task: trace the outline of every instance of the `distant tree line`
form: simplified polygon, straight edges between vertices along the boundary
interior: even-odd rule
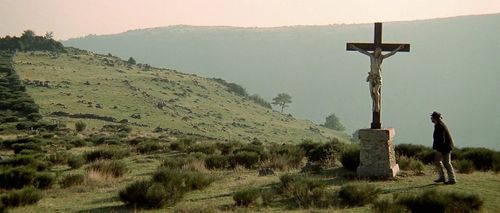
[[[23,51],[33,51],[42,50],[53,51],[64,52],[64,46],[60,42],[53,40],[53,33],[49,32],[44,36],[38,36],[31,30],[25,30],[21,37],[12,36],[6,36],[0,39],[0,50],[5,50],[16,51],[14,50]]]
[[[271,109],[272,107],[270,103],[261,97],[257,94],[249,95],[244,87],[235,83],[230,83],[222,79],[218,78],[211,79],[225,86],[229,92],[233,93],[237,95],[248,99],[253,101],[253,102],[266,108],[267,108]]]

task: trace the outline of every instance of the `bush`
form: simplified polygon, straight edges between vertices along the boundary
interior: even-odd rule
[[[305,155],[302,149],[295,145],[287,144],[279,145],[275,144],[270,147],[269,155],[270,155],[269,161],[266,166],[273,168],[277,168],[283,170],[290,168],[296,168],[300,166]]]
[[[327,207],[333,204],[334,198],[335,194],[326,190],[325,183],[318,179],[299,176],[285,175],[280,177],[281,182],[280,187],[281,193],[290,198],[294,203],[303,208],[314,207],[321,207],[319,208]]]
[[[85,130],[87,126],[87,124],[85,122],[81,121],[77,121],[75,124],[75,129],[77,132],[81,132]]]
[[[499,155],[497,154],[499,153],[492,150],[484,148],[464,148],[460,151],[462,151],[462,159],[466,159],[472,161],[474,165],[475,169],[485,171],[493,169],[494,159],[495,161],[495,155]]]
[[[0,173],[0,188],[10,189],[14,188],[19,189],[25,187],[23,186],[33,185],[34,181],[36,177],[36,172],[33,168],[25,167],[16,167],[18,168],[13,168],[5,170],[1,172]]]
[[[30,186],[31,187],[26,187],[22,189],[18,190],[11,191],[7,193],[1,195],[0,199],[2,204],[6,207],[15,207],[28,205],[33,204],[38,202],[42,197],[41,193],[36,189],[34,187]]]
[[[68,143],[75,147],[82,147],[87,145],[86,141],[85,141],[81,139],[76,139],[72,140]]]
[[[424,145],[406,144],[399,144],[395,146],[395,151],[397,155],[401,156],[403,155],[409,157],[415,157],[421,153],[426,152],[432,151],[433,150],[429,147],[423,146]]]
[[[404,196],[400,196],[395,203],[405,206],[412,212],[448,212],[459,213],[472,212],[479,211],[482,207],[484,202],[479,195],[466,193],[456,192],[446,192],[434,190],[428,190],[416,195],[414,194],[408,194]]]
[[[115,159],[113,160],[121,159],[129,155],[129,150],[124,149],[120,149],[116,147],[111,147],[107,148],[104,148],[85,153],[84,156],[87,162],[90,162],[98,160],[109,159]]]
[[[175,151],[184,152],[186,149],[186,147],[184,143],[176,141],[177,142],[171,142],[169,147],[170,149]]]
[[[99,161],[92,164],[86,169],[89,171],[95,171],[105,175],[108,175],[115,178],[121,177],[126,173],[128,172],[128,169],[125,163],[120,161],[112,160],[114,161]]]
[[[73,169],[77,169],[81,167],[85,164],[85,160],[82,156],[78,155],[79,156],[73,156],[68,159],[68,166]]]
[[[463,159],[464,160],[460,160],[453,163],[458,173],[470,174],[471,173],[475,171],[473,162],[469,160]]]
[[[233,167],[235,167],[237,165],[241,165],[248,169],[252,168],[259,162],[259,158],[260,158],[258,153],[246,151],[241,151],[243,152],[238,152],[235,154],[230,158],[232,168]]]
[[[72,186],[77,185],[83,184],[84,180],[84,175],[82,174],[70,174],[65,176],[64,176],[62,180],[60,182],[61,187],[63,188],[67,188]]]
[[[47,156],[47,160],[55,164],[66,164],[71,156],[72,155],[67,152],[63,151],[58,151],[60,152],[53,153]]]
[[[205,188],[211,184],[214,180],[210,175],[204,174],[200,172],[192,171],[185,171],[187,172],[183,172],[185,186],[190,190],[199,190]]]
[[[47,189],[51,187],[55,181],[55,175],[51,173],[45,172],[41,173],[38,173],[34,181],[34,184],[37,188],[42,189]]]
[[[218,155],[210,155],[212,156],[208,156],[205,160],[205,164],[208,169],[226,169],[230,167],[231,165],[229,161],[230,156]]]
[[[12,149],[13,149],[15,154],[19,154],[22,151],[26,149],[35,151],[36,152],[40,152],[42,149],[40,145],[31,142],[29,143],[17,143],[12,145]]]
[[[8,159],[2,160],[0,160],[0,166],[15,167],[23,166],[28,167],[34,169],[38,171],[43,171],[47,169],[50,165],[46,162],[39,159],[37,159],[33,156],[29,155],[25,155],[17,156],[17,155],[13,157]]]
[[[424,168],[424,166],[422,162],[412,157],[407,157],[403,155],[398,157],[398,162],[400,169],[409,171],[418,172],[422,172]]]
[[[371,206],[371,210],[376,213],[406,213],[408,212],[406,208],[405,207],[395,203],[392,200],[388,199],[382,199],[374,202],[372,208]]]
[[[352,171],[356,171],[360,163],[360,150],[359,146],[351,146],[342,152],[340,160],[344,168],[345,168]]]
[[[164,148],[165,147],[157,142],[149,141],[146,142],[142,142],[137,145],[138,146],[137,148],[138,152],[142,154],[155,152],[158,151],[162,151]]]
[[[198,152],[203,153],[209,155],[214,154],[217,150],[217,146],[214,144],[201,143],[199,144],[195,144],[191,146],[188,150],[189,153]]]
[[[156,201],[165,197],[160,194],[159,198],[152,197],[148,197],[148,195],[152,196],[156,195],[152,193],[148,194],[148,189],[152,186],[152,182],[144,180],[140,180],[130,184],[124,189],[119,192],[119,196],[120,200],[126,204],[135,208],[160,208],[164,205],[155,204],[148,201],[150,200],[154,200]]]
[[[341,203],[347,206],[363,206],[376,200],[381,192],[378,188],[370,184],[364,183],[357,183],[355,184],[351,184],[345,185],[341,187],[338,193]]]
[[[415,158],[419,160],[425,164],[434,164],[435,155],[435,151],[433,150],[425,150],[415,155]]]
[[[260,196],[260,190],[257,188],[248,188],[235,192],[233,195],[233,201],[234,199],[236,205],[239,206],[243,206],[247,207],[255,203]]]

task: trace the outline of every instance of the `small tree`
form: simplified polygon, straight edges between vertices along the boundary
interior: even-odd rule
[[[283,93],[279,93],[277,97],[273,98],[273,105],[277,105],[281,107],[281,113],[283,113],[283,109],[289,106],[286,104],[292,103],[291,96],[289,94]]]
[[[326,117],[324,127],[335,130],[340,131],[344,131],[345,129],[345,128],[340,122],[339,118],[333,113]]]
[[[50,32],[46,32],[45,36],[44,37],[44,38],[49,40],[53,39],[53,33],[51,30]]]
[[[127,62],[130,64],[134,65],[135,63],[136,65],[136,60],[132,57],[130,57]]]

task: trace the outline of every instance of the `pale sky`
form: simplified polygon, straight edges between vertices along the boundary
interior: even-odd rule
[[[217,25],[251,27],[266,27],[300,25],[320,25],[348,23],[370,23],[378,21],[403,21],[469,15],[500,13],[500,0],[0,0],[0,36],[11,35],[20,35],[26,29],[34,30],[37,35],[43,35],[47,32],[52,31],[56,39],[65,39],[84,36],[90,34],[109,34],[118,33],[133,29],[159,27],[179,24],[192,25],[212,26]]]

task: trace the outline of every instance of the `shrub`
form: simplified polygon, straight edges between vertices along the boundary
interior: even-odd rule
[[[77,169],[81,167],[85,164],[85,159],[80,155],[76,156],[73,156],[68,159],[68,166],[73,169]]]
[[[294,203],[301,207],[306,208],[314,206],[315,207],[326,207],[332,204],[332,200],[335,194],[326,190],[324,182],[318,179],[299,176],[285,175],[280,177],[281,182],[280,189],[281,193],[285,195],[291,199]]]
[[[351,184],[345,185],[341,187],[338,193],[341,203],[347,206],[363,206],[376,200],[381,192],[378,188],[370,184],[364,183],[357,183],[355,184]]]
[[[214,180],[211,176],[207,175],[200,172],[192,171],[185,171],[187,172],[183,172],[183,177],[184,175],[185,180],[184,182],[186,187],[190,190],[199,190],[205,188],[211,184]]]
[[[433,150],[429,147],[423,146],[424,145],[406,144],[399,144],[395,146],[395,150],[396,154],[401,156],[402,155],[409,157],[415,157],[421,153],[426,152],[432,151]]]
[[[67,188],[72,186],[77,185],[83,184],[84,180],[84,175],[82,174],[71,174],[64,176],[60,182],[61,187],[63,188]]]
[[[492,150],[484,148],[463,148],[462,151],[462,158],[465,159],[472,161],[474,165],[475,169],[484,171],[491,170],[493,167],[495,156],[499,153]]]
[[[477,211],[481,209],[484,202],[479,195],[459,192],[446,192],[434,190],[428,190],[416,195],[414,194],[408,194],[404,196],[400,196],[395,203],[405,206],[412,212],[448,212],[459,213],[472,212]]]
[[[75,147],[82,147],[87,145],[86,141],[83,140],[78,138],[79,139],[76,139],[72,140],[68,143]]]
[[[299,147],[295,145],[287,144],[279,145],[275,145],[271,146],[269,152],[270,156],[270,167],[282,169],[291,168],[296,168],[300,166],[305,155],[304,151]]]
[[[42,150],[41,146],[38,144],[31,142],[29,143],[17,143],[12,145],[12,149],[13,149],[15,154],[17,154],[21,152],[21,151],[26,149],[36,151],[34,152],[38,152]]]
[[[10,189],[14,188],[19,189],[19,188],[23,188],[24,186],[33,185],[34,181],[36,177],[36,172],[33,168],[25,167],[16,167],[18,168],[13,168],[0,172],[0,188]]]
[[[187,163],[187,159],[185,158],[178,158],[168,157],[164,159],[160,166],[161,167],[162,167],[170,169],[180,169]]]
[[[98,172],[105,175],[108,175],[114,178],[122,177],[127,171],[128,173],[128,169],[125,163],[120,161],[112,160],[114,161],[99,161],[92,164],[86,169],[89,171],[93,171]]]
[[[164,149],[164,146],[158,143],[159,142],[148,141],[146,142],[142,142],[137,145],[137,151],[142,154],[156,152],[156,151],[160,151]]]
[[[424,166],[422,162],[412,157],[407,157],[403,155],[398,157],[398,162],[400,169],[409,171],[418,172],[422,172],[424,168]]]
[[[233,195],[233,201],[234,199],[236,205],[239,206],[243,206],[247,207],[255,203],[260,196],[260,190],[257,188],[248,188],[235,192]]]
[[[340,160],[344,168],[345,168],[352,171],[356,171],[356,170],[360,163],[360,150],[359,146],[354,146],[347,148],[342,152]]]
[[[425,164],[433,164],[434,162],[435,155],[435,151],[433,150],[425,150],[415,155],[415,158],[419,160]]]
[[[75,129],[77,132],[81,132],[85,130],[87,126],[87,124],[85,122],[81,121],[77,121],[75,124]]]
[[[45,172],[41,173],[38,173],[35,178],[34,183],[35,186],[40,189],[47,189],[51,187],[55,181],[55,175],[51,173]]]
[[[464,160],[460,160],[453,163],[458,173],[470,174],[471,173],[475,171],[473,162],[469,160],[463,159]]]
[[[119,197],[121,201],[130,206],[142,208],[161,208],[162,206],[155,205],[149,202],[150,199],[153,200],[158,200],[158,198],[150,198],[148,196],[148,189],[152,186],[152,182],[145,180],[139,180],[141,181],[137,181],[130,184],[124,189],[119,192]],[[155,196],[151,192],[149,195]],[[161,196],[161,200],[165,197]]]
[[[47,169],[50,165],[46,162],[39,159],[37,159],[33,156],[29,155],[25,155],[17,156],[17,155],[13,157],[8,159],[2,160],[0,160],[0,166],[14,167],[23,166],[29,167],[34,169],[38,171],[42,171]]]
[[[188,150],[189,153],[198,152],[203,153],[209,155],[214,154],[217,150],[217,146],[214,144],[201,143],[199,144],[195,144],[191,146]]]
[[[231,165],[229,161],[230,156],[218,155],[210,155],[212,156],[208,156],[205,160],[205,164],[208,169],[226,169],[230,167]]]
[[[42,197],[41,193],[36,189],[34,187],[30,186],[19,190],[14,190],[7,193],[1,195],[0,199],[2,204],[6,207],[12,207],[23,206],[33,204],[38,202]]]
[[[121,159],[129,155],[129,151],[125,149],[120,149],[116,147],[111,147],[107,148],[103,148],[89,152],[86,152],[84,155],[87,162],[90,162],[98,160],[108,159],[112,159],[116,160],[117,159]]]
[[[248,169],[252,168],[259,162],[259,158],[260,158],[258,153],[246,151],[241,151],[243,152],[238,152],[235,154],[230,158],[232,168],[233,167],[235,167],[237,165],[241,165]]]
[[[175,142],[171,142],[169,147],[170,149],[176,151],[183,152],[187,149],[186,148],[185,144],[177,141]]]
[[[60,152],[53,153],[47,156],[47,160],[55,164],[66,164],[71,156],[72,155],[67,152],[63,151],[58,151]]]
[[[393,202],[391,199],[381,199],[374,202],[372,208],[371,206],[371,210],[376,213],[404,213],[408,212],[406,208],[405,207]]]

